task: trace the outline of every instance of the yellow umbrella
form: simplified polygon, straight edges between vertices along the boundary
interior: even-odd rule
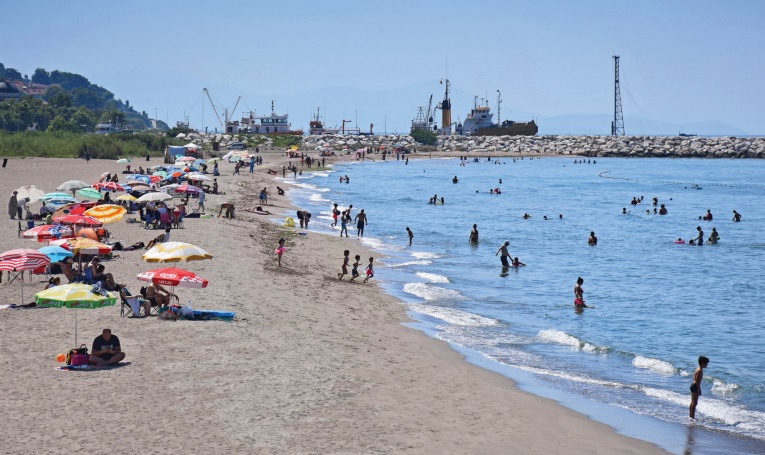
[[[182,242],[166,242],[158,244],[153,247],[142,256],[142,259],[147,262],[174,262],[212,259],[213,256],[208,253],[201,248],[191,244]]]
[[[138,199],[137,198],[129,194],[124,194],[116,198],[116,200],[131,202],[135,201]]]
[[[124,207],[112,204],[101,204],[85,211],[84,215],[93,217],[104,223],[116,222],[123,218],[127,211]]]
[[[58,286],[41,291],[34,295],[35,301],[39,307],[72,308],[87,308],[92,309],[115,305],[117,296],[115,294],[104,291],[100,293],[94,293],[92,285],[78,284],[70,284]],[[77,345],[77,311],[75,311],[75,345]]]

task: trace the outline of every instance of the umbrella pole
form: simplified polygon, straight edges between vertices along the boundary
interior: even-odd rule
[[[75,312],[75,347],[79,347],[78,343],[77,345],[78,337],[77,339],[78,327],[78,310],[76,307]]]

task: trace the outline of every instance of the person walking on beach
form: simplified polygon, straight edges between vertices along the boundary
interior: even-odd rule
[[[692,383],[690,387],[691,397],[691,402],[689,408],[689,418],[695,420],[695,413],[699,397],[702,395],[701,388],[701,384],[703,377],[703,370],[708,366],[710,359],[704,356],[700,356],[698,359],[698,366],[694,374]]]
[[[502,266],[506,268],[510,266],[509,262],[508,261],[508,257],[510,256],[508,251],[509,241],[505,241],[498,249],[495,254],[495,256],[496,256],[501,253],[500,259],[501,259]]]
[[[408,236],[409,240],[409,244],[411,247],[412,243],[413,237],[414,236],[412,232],[409,227],[406,227],[406,229]]]
[[[281,262],[283,253],[286,252],[286,247],[284,246],[285,240],[281,237],[278,243],[278,247],[275,250],[278,260],[278,266],[281,267]]]
[[[366,272],[366,276],[364,280],[365,284],[369,279],[374,277],[373,262],[373,257],[369,257],[369,264],[367,265]]]
[[[355,220],[357,224],[357,237],[363,237],[364,229],[367,223],[368,223],[367,218],[367,216],[362,208],[360,212],[357,216],[356,214]]]
[[[352,276],[350,280],[350,282],[354,282],[355,279],[359,276],[358,267],[359,267],[361,262],[361,258],[359,254],[355,256],[355,261],[352,266],[352,270],[351,272]]]
[[[13,191],[12,195],[9,200],[8,209],[9,214],[11,219],[15,219],[18,211],[19,216],[19,220],[21,218],[18,201],[17,197],[18,193],[17,191]]]
[[[585,308],[587,307],[583,298],[583,290],[581,286],[584,282],[582,278],[578,277],[577,281],[574,287],[574,297],[575,295],[574,303],[576,307],[581,307]]]
[[[469,238],[469,242],[473,244],[477,244],[478,242],[479,235],[477,227],[477,224],[473,224],[473,228],[470,233]]]
[[[349,257],[350,253],[349,250],[344,250],[344,257],[343,262],[341,268],[341,273],[338,273],[338,279],[341,280],[343,276],[347,274],[348,273],[347,266],[348,268]]]

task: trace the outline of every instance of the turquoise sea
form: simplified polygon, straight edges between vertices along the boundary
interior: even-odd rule
[[[363,240],[352,227],[347,241],[352,257],[358,241],[379,251],[375,280],[405,304],[420,330],[447,342],[473,362],[515,379],[521,388],[553,399],[615,427],[620,432],[653,442],[675,453],[765,453],[765,343],[762,339],[765,322],[765,236],[765,161],[674,159],[589,159],[557,157],[491,160],[469,156],[462,166],[460,159],[379,160],[339,164],[329,172],[305,172],[289,195],[295,204],[313,213],[310,229],[338,236],[340,228],[331,228],[331,204],[353,205],[353,216],[363,208],[370,218]],[[695,424],[688,421],[689,387],[698,355],[710,357]],[[716,245],[695,246],[674,244],[677,238],[693,238],[699,225],[707,236],[715,226],[722,240]],[[495,251],[507,239],[510,252],[527,266],[503,270]],[[573,287],[578,276],[583,278],[586,303],[595,307],[576,312],[573,306]],[[480,243],[471,246],[467,238],[474,222],[480,233]],[[653,197],[670,211],[665,217],[653,213]],[[597,247],[586,243],[591,230],[599,237]],[[427,204],[430,197],[444,197],[445,205]],[[698,219],[709,209],[715,218],[711,222]],[[414,232],[413,246],[408,245],[406,226]],[[734,209],[743,215],[740,223],[731,222]],[[644,198],[639,206],[629,204],[633,197]],[[339,176],[347,175],[351,183],[340,183]],[[497,186],[503,194],[489,194]]]

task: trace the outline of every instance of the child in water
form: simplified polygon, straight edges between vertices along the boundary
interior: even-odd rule
[[[369,257],[369,263],[366,269],[366,276],[363,282],[367,282],[369,279],[374,277],[373,264],[373,257]]]
[[[698,361],[699,367],[696,369],[693,377],[693,381],[690,387],[691,397],[691,402],[689,408],[689,417],[695,420],[695,412],[698,402],[698,398],[702,395],[701,390],[701,382],[703,378],[703,370],[708,366],[709,360],[706,356],[699,356]]]
[[[283,253],[287,251],[284,245],[285,241],[282,237],[278,242],[278,246],[275,250],[278,260],[278,266],[281,267],[281,262]]]
[[[526,264],[521,262],[520,262],[518,257],[515,257],[513,260],[511,265],[514,267],[526,266]]]

